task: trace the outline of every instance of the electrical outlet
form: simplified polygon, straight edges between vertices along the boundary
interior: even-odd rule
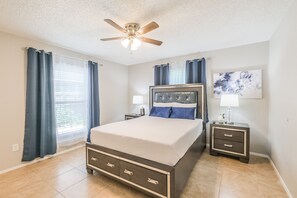
[[[13,144],[12,147],[12,151],[15,152],[19,150],[19,144]]]

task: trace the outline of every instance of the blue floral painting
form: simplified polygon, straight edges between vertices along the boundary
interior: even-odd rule
[[[214,97],[219,99],[222,94],[237,94],[242,98],[262,98],[262,77],[261,70],[251,70],[247,71],[240,71],[232,72],[218,73],[214,73],[213,78],[213,84],[214,90],[213,88]]]

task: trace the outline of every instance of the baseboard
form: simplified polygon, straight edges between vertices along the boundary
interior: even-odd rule
[[[258,153],[254,152],[250,152],[250,155],[252,155],[265,158],[270,159],[270,157],[266,154]]]
[[[277,175],[281,183],[287,194],[289,198],[293,198],[293,197],[289,190],[280,174],[273,161],[268,155],[259,153],[251,152],[250,153],[250,154],[256,156],[263,157],[268,159],[270,163]]]
[[[269,160],[273,168],[281,182],[281,183],[284,188],[286,192],[289,197],[289,198],[293,198],[292,194],[291,193],[285,183],[279,172],[271,158],[269,156]]]
[[[53,155],[48,155],[43,158],[38,158],[32,161],[28,162],[23,162],[22,164],[18,165],[15,166],[4,170],[0,171],[0,175],[1,174],[11,171],[27,166],[44,160],[60,155],[77,149],[84,147],[84,145],[78,145],[80,146],[76,146],[60,152],[56,153]]]

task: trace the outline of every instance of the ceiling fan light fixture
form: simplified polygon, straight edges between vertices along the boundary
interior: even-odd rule
[[[138,48],[141,44],[141,42],[138,38],[134,38],[133,40],[132,38],[130,49],[134,51],[138,49]]]
[[[127,48],[129,45],[130,41],[131,40],[127,38],[123,40],[122,39],[121,43],[123,47]]]

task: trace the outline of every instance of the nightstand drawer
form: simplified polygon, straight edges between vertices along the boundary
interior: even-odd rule
[[[215,139],[214,142],[214,149],[218,149],[228,151],[237,153],[244,154],[244,143],[242,143],[231,141],[223,140],[219,139]]]
[[[231,141],[235,141],[243,143],[244,141],[244,132],[234,129],[230,130],[230,129],[221,128],[217,127],[214,127],[214,137],[220,139]]]

